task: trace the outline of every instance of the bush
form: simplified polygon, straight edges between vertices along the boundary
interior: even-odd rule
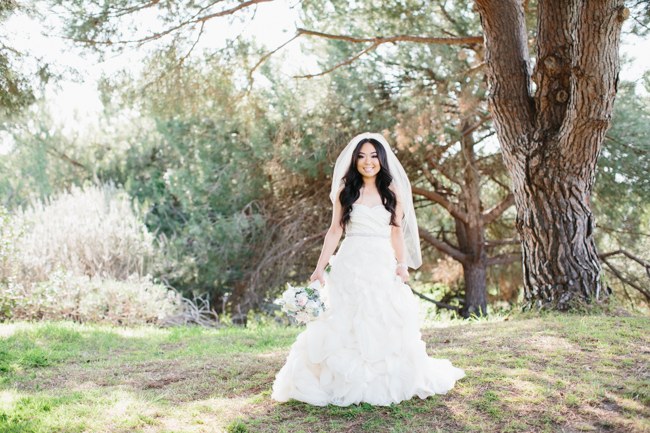
[[[83,322],[102,322],[120,325],[132,325],[146,323],[162,324],[167,317],[177,314],[181,308],[181,298],[179,294],[151,281],[150,277],[132,277],[124,281],[109,280],[96,277],[79,276],[63,271],[56,271],[45,281],[28,285],[10,283],[0,293],[0,317],[25,320],[56,320],[67,319]]]
[[[17,246],[18,240],[21,235],[21,230],[20,226],[15,219],[11,217],[6,208],[0,205],[0,284],[6,284],[15,276],[19,265]]]
[[[18,247],[21,257],[23,277],[35,281],[46,281],[50,273],[61,268],[75,275],[125,280],[134,274],[145,275],[147,264],[154,256],[153,238],[132,207],[128,194],[110,185],[94,186],[82,189],[74,187],[68,192],[62,194],[47,203],[37,202],[29,209],[16,215],[17,220],[22,221],[24,234],[19,240]]]
[[[76,188],[53,199],[47,203],[37,203],[28,210],[11,215],[0,208],[0,319],[70,319],[85,322],[105,322],[124,325],[143,323],[162,323],[166,317],[176,315],[183,309],[180,294],[154,282],[146,273],[149,263],[156,256],[152,236],[132,208],[129,196],[112,185],[98,187]]]

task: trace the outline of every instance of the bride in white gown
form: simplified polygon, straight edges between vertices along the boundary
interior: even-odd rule
[[[272,399],[283,402],[293,399],[319,406],[330,404],[342,406],[364,402],[376,405],[389,405],[417,396],[421,398],[446,393],[466,374],[447,360],[428,357],[419,329],[418,304],[408,285],[408,267],[417,268],[421,263],[419,242],[409,182],[403,169],[381,134],[364,133],[354,138],[337,158],[330,197],[334,205],[332,223],[326,235],[322,252],[311,280],[318,280],[325,285],[328,309],[299,335],[273,385]],[[335,258],[334,252],[344,231],[345,237]],[[324,271],[329,261],[331,268],[329,274]]]

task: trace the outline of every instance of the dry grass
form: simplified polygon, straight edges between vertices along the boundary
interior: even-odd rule
[[[296,402],[279,404],[270,399],[270,388],[275,374],[280,367],[298,330],[267,325],[251,329],[151,328],[123,328],[54,323],[0,325],[0,431],[7,432],[288,432],[650,432],[649,318],[639,317],[550,315],[542,317],[520,317],[502,321],[487,321],[423,330],[430,355],[450,359],[468,373],[449,394],[423,400],[415,399],[389,407],[356,406],[319,408]]]

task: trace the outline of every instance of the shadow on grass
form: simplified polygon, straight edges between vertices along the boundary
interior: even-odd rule
[[[294,401],[280,404],[272,402],[267,414],[236,419],[233,423],[242,425],[240,430],[248,432],[272,433],[308,432],[458,432],[467,430],[461,416],[454,413],[453,409],[444,400],[445,396],[433,396],[424,400],[416,398],[391,406],[373,406],[366,403],[344,407],[329,405],[325,407],[317,407]]]

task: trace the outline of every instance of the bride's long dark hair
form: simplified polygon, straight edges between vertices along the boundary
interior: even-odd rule
[[[380,170],[376,177],[375,182],[381,197],[382,203],[385,209],[391,213],[390,225],[396,226],[395,217],[396,195],[389,187],[392,181],[392,177],[389,170],[386,152],[382,144],[378,141],[372,138],[364,138],[358,143],[353,152],[349,168],[343,179],[344,187],[340,195],[340,200],[342,207],[342,215],[340,223],[343,229],[349,221],[354,204],[360,196],[360,191],[363,184],[363,178],[357,168],[357,163],[362,145],[368,143],[373,145],[377,154],[380,164]]]

